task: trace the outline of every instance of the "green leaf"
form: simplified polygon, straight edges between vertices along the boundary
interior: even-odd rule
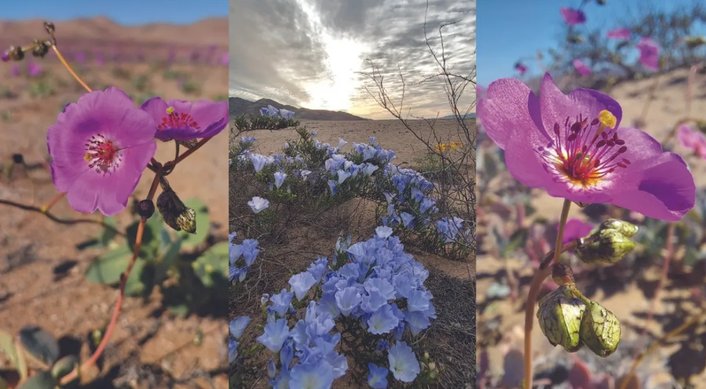
[[[125,293],[129,296],[138,296],[146,294],[153,278],[152,274],[147,274],[147,270],[145,261],[138,260],[134,265],[130,275],[125,286]]]
[[[162,219],[156,215],[148,219],[145,225],[140,252],[140,257],[144,259],[150,260],[156,257],[158,254],[161,241],[160,237],[160,233],[163,228]],[[135,242],[139,221],[136,221],[127,227],[127,237],[130,250],[133,250]]]
[[[227,280],[229,267],[229,244],[226,242],[221,242],[211,247],[192,263],[192,267],[195,273],[205,287],[212,287],[220,280]]]
[[[25,350],[32,356],[50,367],[59,357],[59,348],[58,343],[52,335],[38,327],[25,327],[21,329],[19,334],[20,342]]]
[[[37,374],[31,377],[23,384],[18,389],[54,389],[58,384],[57,380],[47,371],[42,371]]]
[[[0,329],[0,352],[4,354],[11,364],[12,367],[19,372],[20,379],[26,378],[27,374],[27,368],[26,363],[22,354],[22,350],[18,349],[17,344],[11,334]]]
[[[194,209],[196,216],[196,231],[193,235],[185,232],[178,232],[182,240],[182,247],[188,250],[192,250],[205,241],[208,236],[210,229],[210,222],[208,212],[208,208],[199,198],[191,198],[184,202],[187,207]]]
[[[114,238],[116,237],[117,225],[115,218],[111,217],[104,218],[104,223],[114,229],[104,228],[98,240],[103,247],[107,247]]]
[[[97,283],[108,285],[116,285],[119,283],[121,274],[126,270],[132,256],[131,250],[125,246],[121,246],[104,254],[91,264],[85,274],[87,280]],[[135,263],[126,284],[126,294],[132,296],[142,295],[149,290],[149,285],[152,285],[153,274],[145,274],[146,265],[146,261],[138,258]]]
[[[132,255],[131,250],[125,246],[121,246],[111,250],[100,256],[89,267],[86,272],[86,277],[89,281],[103,284],[112,285],[117,284],[120,280],[120,274],[126,269]]]
[[[79,362],[77,357],[73,355],[67,355],[56,362],[52,368],[51,371],[52,376],[56,378],[57,380],[65,376],[71,372],[77,367]]]

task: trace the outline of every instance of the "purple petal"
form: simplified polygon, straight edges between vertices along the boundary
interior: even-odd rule
[[[530,132],[537,131],[537,127],[539,115],[539,101],[532,91],[521,81],[514,79],[501,79],[492,83],[485,92],[483,97],[479,99],[477,110],[479,122],[491,139],[495,141],[503,150],[510,139],[518,132]],[[545,132],[540,126],[540,132]]]

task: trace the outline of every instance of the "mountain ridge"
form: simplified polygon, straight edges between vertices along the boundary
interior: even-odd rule
[[[285,109],[295,113],[294,118],[298,120],[311,120],[334,121],[361,120],[370,120],[346,112],[304,108],[283,104],[271,99],[262,98],[256,101],[251,101],[238,97],[229,97],[229,112],[231,117],[245,115],[251,115],[256,116],[260,114],[260,108],[271,105],[278,109]]]

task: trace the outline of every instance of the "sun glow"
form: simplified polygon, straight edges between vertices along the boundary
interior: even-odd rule
[[[352,99],[359,85],[358,74],[362,69],[364,53],[369,50],[368,45],[353,39],[335,36],[322,25],[319,15],[315,12],[313,6],[304,0],[297,0],[299,4],[307,15],[314,31],[318,34],[318,38],[323,42],[326,55],[327,77],[307,82],[303,85],[310,97],[306,105],[312,108],[322,109],[351,111],[354,107],[352,105]]]

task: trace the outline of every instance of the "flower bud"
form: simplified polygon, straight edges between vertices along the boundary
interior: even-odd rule
[[[157,206],[165,221],[169,226],[178,231],[182,230],[191,233],[196,233],[196,216],[194,210],[185,206],[174,191],[169,186],[163,186],[163,190],[157,200]]]
[[[145,199],[140,201],[137,206],[137,211],[140,216],[146,218],[144,219],[148,219],[153,215],[155,208],[154,203],[150,200],[149,199]]]
[[[592,351],[596,354],[602,357],[606,357],[616,350],[621,339],[621,327],[618,318],[606,308],[592,300],[588,306],[581,322],[580,331],[580,337],[582,342]]]
[[[582,316],[586,307],[582,301],[574,296],[572,292],[573,286],[561,286],[543,297],[539,302],[539,307],[537,312],[540,328],[551,344],[555,346],[558,344],[565,348],[569,352],[577,351],[581,346],[581,342],[579,334]]]
[[[18,61],[23,59],[24,57],[24,52],[22,48],[18,46],[11,46],[8,50],[4,52],[2,56],[2,60],[6,62],[10,60],[13,60]]]
[[[630,238],[636,234],[637,230],[636,226],[626,222],[614,219],[608,219],[601,224],[598,230],[586,238],[582,239],[576,249],[577,254],[581,260],[587,263],[610,264],[616,263],[628,253],[634,249],[635,244]]]
[[[43,41],[35,40],[34,45],[32,49],[32,55],[36,57],[43,57],[48,53],[49,47],[50,47],[48,43]]]

